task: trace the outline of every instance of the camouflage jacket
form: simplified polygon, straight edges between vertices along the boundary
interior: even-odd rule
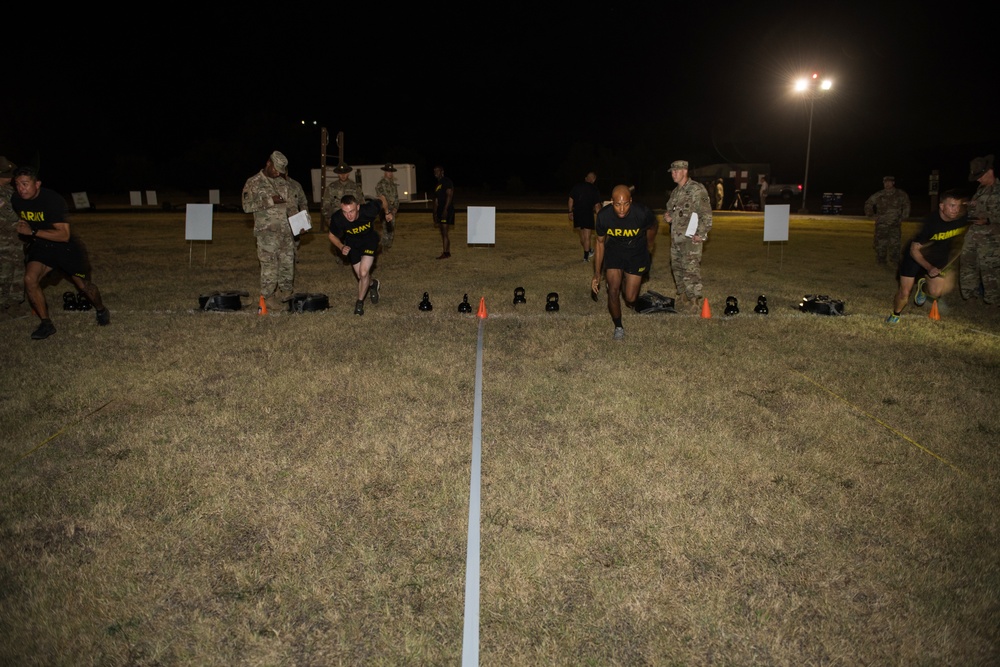
[[[910,216],[910,200],[905,191],[894,187],[888,190],[884,189],[877,192],[867,199],[864,206],[865,215],[869,217],[875,217],[877,222],[899,222]]]
[[[376,195],[385,196],[389,211],[395,213],[398,209],[399,205],[398,184],[393,180],[383,177],[377,184],[375,190]]]
[[[6,185],[0,185],[0,246],[5,247],[21,247],[22,242],[17,233],[16,228],[19,221],[19,216],[13,209],[11,202],[11,198],[14,193],[13,188],[8,184]]]
[[[970,201],[968,208],[968,217],[973,220],[986,218],[991,224],[1000,224],[1000,188],[995,181],[991,186],[980,185]]]
[[[341,199],[348,194],[354,195],[359,202],[359,204],[363,204],[365,200],[361,186],[352,177],[343,182],[339,178],[326,184],[326,190],[323,197],[321,209],[324,220],[328,222],[332,215],[339,210]]]
[[[676,237],[684,237],[693,212],[698,214],[697,234],[702,240],[706,239],[712,227],[712,209],[710,199],[706,189],[702,184],[690,179],[682,186],[677,186],[671,193],[666,206],[667,213],[671,216],[671,236]]]
[[[289,183],[285,178],[270,178],[262,170],[247,180],[242,192],[242,204],[244,212],[254,214],[254,231],[268,230],[275,231],[283,227],[290,231],[287,213],[288,203],[275,204],[273,200],[273,195],[279,195],[288,202],[291,198]]]

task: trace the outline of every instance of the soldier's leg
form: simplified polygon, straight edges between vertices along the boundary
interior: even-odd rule
[[[277,288],[277,250],[278,242],[274,234],[266,231],[257,232],[257,252],[260,265],[260,294],[267,299],[273,296]]]
[[[899,226],[894,226],[889,231],[887,240],[886,255],[887,264],[898,265],[901,251],[901,230]]]
[[[702,256],[703,244],[698,244],[688,241],[683,263],[684,271],[685,292],[688,296],[695,306],[700,306],[700,302],[702,298],[702,284],[700,267]]]
[[[51,271],[50,267],[44,265],[39,262],[29,262],[25,268],[25,286],[26,296],[30,305],[40,319],[47,319],[48,315],[47,306],[41,286],[42,279]]]
[[[988,304],[995,305],[1000,305],[1000,234],[992,233],[985,236],[981,245],[980,265],[983,288],[983,301]]]
[[[608,309],[612,319],[616,321],[620,319],[622,315],[621,300],[621,295],[622,279],[623,273],[621,269],[607,269],[605,273],[607,282],[608,300]]]
[[[99,289],[94,283],[84,277],[73,275],[69,278],[80,292],[84,293],[97,311],[102,311],[105,309]]]
[[[279,236],[276,251],[276,278],[277,290],[282,298],[292,295],[294,285],[295,259],[295,244],[294,237],[289,232]]]
[[[966,300],[973,297],[979,284],[979,273],[975,231],[970,229],[966,235],[960,255],[959,285],[961,297]]]

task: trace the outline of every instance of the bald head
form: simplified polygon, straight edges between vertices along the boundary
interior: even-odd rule
[[[612,205],[618,217],[623,218],[629,213],[632,201],[632,193],[630,188],[626,185],[616,185],[612,191]]]

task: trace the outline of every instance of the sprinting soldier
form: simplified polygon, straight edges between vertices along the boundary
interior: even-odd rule
[[[702,295],[701,262],[704,244],[712,226],[712,208],[706,188],[701,184],[690,179],[688,173],[689,163],[683,159],[671,163],[671,178],[677,185],[667,201],[664,221],[670,225],[671,241],[671,267],[677,293],[677,301],[682,309],[697,312],[701,306]],[[692,235],[686,234],[693,214],[697,214],[697,223]]]
[[[589,171],[583,180],[572,188],[568,198],[569,220],[578,233],[583,251],[583,260],[587,261],[594,257],[594,252],[591,242],[591,235],[595,228],[595,218],[602,205],[602,198],[600,192],[595,184],[597,176],[595,171]]]
[[[11,184],[17,166],[4,156],[0,156],[0,309],[6,316],[15,317],[19,315],[24,302],[24,274],[25,262],[24,243],[16,231],[20,219],[12,204],[15,189]]]
[[[601,272],[603,267],[607,284],[608,308],[614,325],[613,340],[622,341],[625,336],[622,320],[621,296],[631,308],[638,296],[643,277],[648,274],[651,261],[651,253],[658,225],[655,215],[642,203],[632,201],[632,192],[627,185],[618,185],[613,189],[611,205],[603,208],[598,212],[595,228],[596,239],[594,265],[594,275],[591,282],[591,290],[595,295],[599,292]]]
[[[960,292],[963,299],[973,298],[981,292],[984,304],[1000,306],[1000,227],[1000,189],[997,185],[993,166],[994,156],[988,155],[971,160],[969,181],[978,181],[979,185],[970,202],[968,214],[971,224],[965,238],[960,257]]]
[[[364,297],[369,296],[372,304],[378,304],[380,296],[380,281],[371,278],[370,275],[379,243],[379,236],[374,226],[381,213],[392,222],[394,216],[388,209],[387,201],[383,197],[365,202],[359,202],[352,193],[340,198],[340,209],[330,219],[329,240],[341,255],[347,258],[352,267],[358,282],[358,298],[353,312],[357,315],[364,315]]]
[[[446,259],[450,257],[450,243],[449,232],[455,223],[455,212],[453,199],[454,195],[454,182],[445,175],[443,166],[437,164],[432,170],[437,181],[435,192],[434,225],[439,226],[443,249],[442,254],[436,259]]]
[[[244,212],[253,214],[258,258],[260,266],[260,294],[264,299],[269,311],[280,312],[281,301],[292,296],[294,292],[295,243],[288,217],[288,211],[295,206],[291,201],[290,186],[286,177],[288,164],[287,158],[280,151],[273,151],[263,169],[246,181],[242,193],[242,205]]]
[[[391,221],[387,218],[386,213],[380,213],[382,220],[382,235],[381,242],[383,250],[387,250],[391,247],[394,237],[395,219],[399,206],[398,184],[394,181],[394,174],[397,170],[392,163],[386,163],[383,167],[383,176],[376,185],[375,190],[376,196],[385,198],[388,205],[388,211],[392,216]]]
[[[310,221],[310,227],[312,223],[311,215],[308,214],[309,206],[309,202],[302,186],[298,181],[292,178],[286,173],[284,176],[288,183],[288,198],[286,213],[289,218],[302,211],[306,211]],[[294,236],[294,261],[298,263],[298,254],[301,243],[301,233]]]
[[[67,208],[64,199],[54,191],[42,187],[36,171],[30,167],[20,167],[15,172],[14,180],[17,193],[12,199],[12,204],[19,217],[17,232],[28,240],[24,278],[25,291],[29,302],[40,320],[39,326],[30,336],[36,340],[44,339],[57,332],[49,317],[41,282],[53,270],[61,271],[95,307],[97,323],[102,326],[110,324],[110,311],[104,306],[99,289],[89,278],[90,268],[86,253],[77,239],[72,235],[67,217]]]
[[[328,183],[322,199],[321,210],[324,221],[329,221],[330,217],[339,211],[341,199],[348,194],[352,194],[357,202],[364,203],[365,199],[361,186],[349,175],[354,168],[342,162],[334,168],[334,172],[337,176],[337,180],[332,183]]]
[[[895,265],[900,259],[901,247],[901,221],[910,215],[910,200],[906,192],[895,187],[895,177],[886,175],[883,179],[883,189],[870,196],[864,204],[865,216],[874,218],[873,246],[877,263],[883,265]]]
[[[915,281],[917,286],[914,296],[914,304],[921,307],[928,298],[937,299],[943,294],[946,284],[942,272],[948,265],[953,240],[965,230],[969,223],[967,216],[962,215],[963,200],[956,190],[950,190],[941,195],[938,211],[926,217],[920,230],[909,243],[899,262],[898,289],[894,299],[893,310],[885,321],[890,324],[898,323]]]

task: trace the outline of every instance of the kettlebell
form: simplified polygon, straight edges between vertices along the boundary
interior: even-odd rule
[[[429,300],[429,294],[426,292],[424,292],[422,301],[418,305],[419,310],[424,311],[428,311],[432,310],[433,306]]]
[[[468,296],[466,293],[463,297],[463,301],[459,304],[458,308],[458,312],[463,313],[472,313],[472,308],[468,301]]]
[[[545,310],[549,312],[554,312],[559,310],[558,295],[556,292],[549,292],[546,298]]]
[[[522,287],[517,287],[514,291],[513,305],[526,303],[525,293],[525,289]]]
[[[764,295],[760,295],[757,300],[757,304],[754,309],[755,313],[767,315],[768,313],[768,308],[766,298]]]
[[[735,315],[739,313],[738,303],[736,297],[732,296],[728,296],[726,300],[726,306],[724,312],[725,315],[730,316]]]
[[[77,310],[77,299],[75,293],[68,291],[63,294],[63,309],[72,311],[73,310]]]

